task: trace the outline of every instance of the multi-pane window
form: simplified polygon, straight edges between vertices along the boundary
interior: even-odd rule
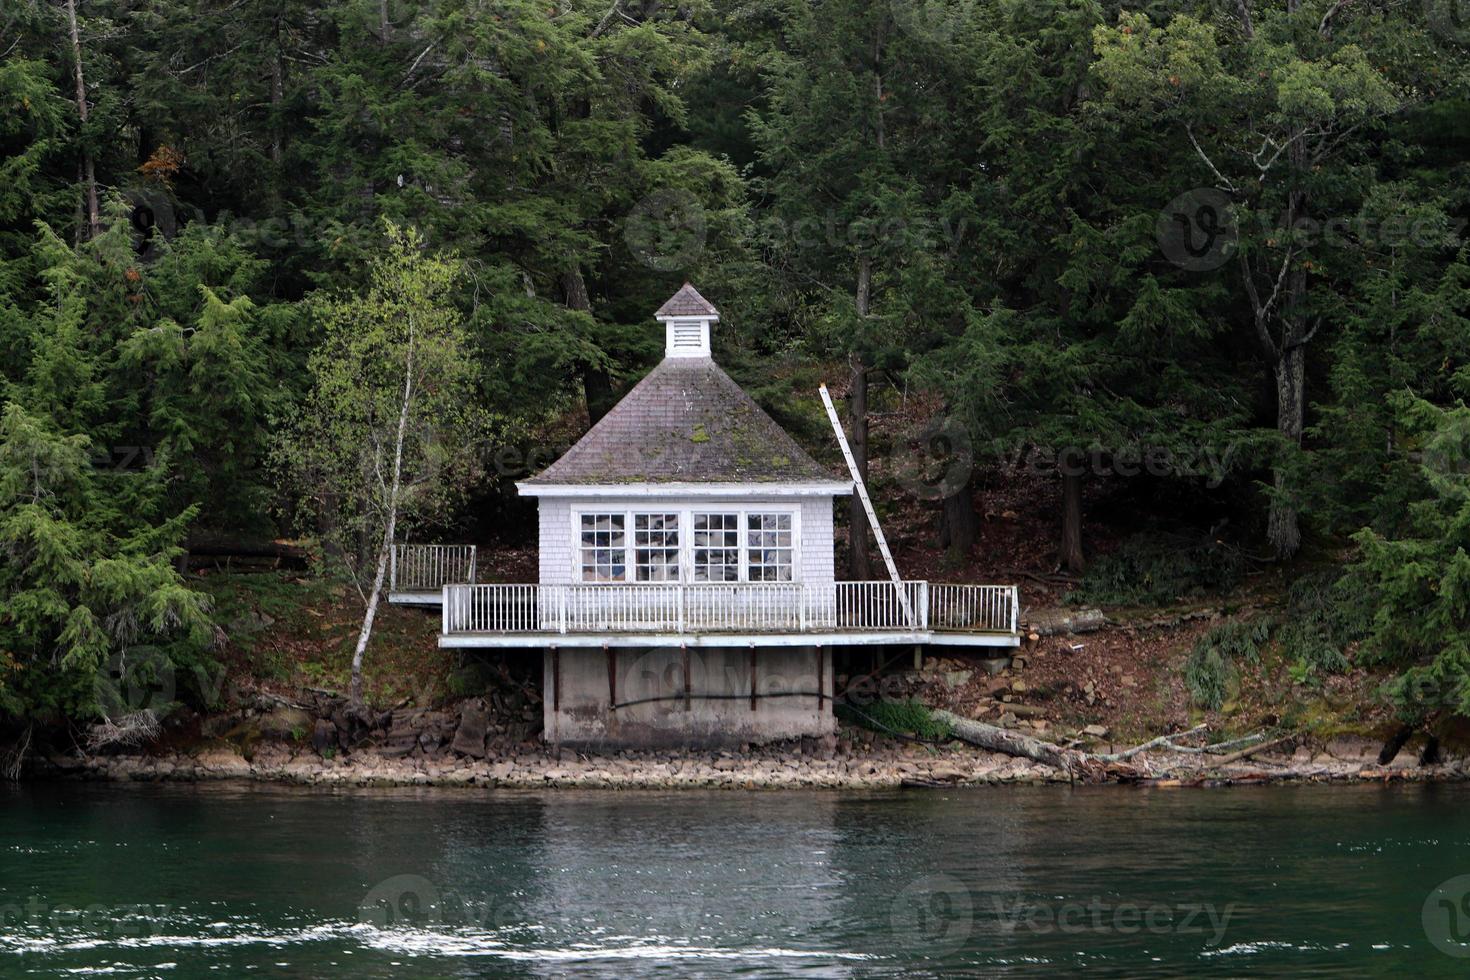
[[[740,580],[739,514],[730,513],[695,513],[693,517],[692,541],[693,547],[693,579],[697,582],[735,582]]]
[[[679,514],[634,514],[635,579],[640,582],[667,582],[680,580]]]
[[[795,517],[793,513],[737,510],[726,512],[588,512],[577,515],[577,566],[583,583],[657,583],[690,580],[701,583],[790,582],[797,580]]]
[[[751,513],[746,515],[748,574],[748,581],[787,582],[793,581],[793,540],[791,515],[779,513]]]
[[[580,525],[580,554],[581,580],[587,582],[613,582],[626,581],[626,554],[625,515],[620,513],[582,514]]]

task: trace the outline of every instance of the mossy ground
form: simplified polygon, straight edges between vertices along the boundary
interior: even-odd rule
[[[214,603],[214,617],[228,639],[220,656],[232,682],[284,690],[313,687],[346,692],[352,657],[362,620],[363,603],[355,588],[345,579],[304,573],[203,571],[192,577],[190,585],[208,594]],[[435,645],[440,622],[438,609],[402,608],[381,602],[364,660],[364,695],[370,705],[385,706],[409,698],[426,705],[451,694],[457,656]]]

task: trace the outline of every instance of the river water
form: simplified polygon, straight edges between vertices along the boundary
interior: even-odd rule
[[[1470,788],[1444,786],[1286,787],[1216,790],[1036,787],[875,793],[375,791],[333,792],[263,787],[43,783],[0,788],[0,976],[351,976],[356,977],[589,976],[1044,976],[1084,971],[1110,976],[1239,975],[1243,973],[1463,975],[1469,971],[1470,907],[1470,853]]]

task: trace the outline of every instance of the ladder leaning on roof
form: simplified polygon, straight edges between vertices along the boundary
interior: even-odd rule
[[[872,529],[880,552],[894,586],[900,605],[911,628],[920,628],[907,593],[876,515],[874,507],[851,450],[826,384],[820,384],[819,389],[822,399],[867,518],[867,522]]]

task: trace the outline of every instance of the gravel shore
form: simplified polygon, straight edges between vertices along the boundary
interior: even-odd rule
[[[234,780],[322,786],[445,786],[644,789],[713,788],[745,789],[938,787],[1070,782],[1067,774],[1048,766],[956,744],[935,747],[898,743],[871,745],[832,739],[754,746],[742,752],[655,751],[594,754],[526,745],[481,760],[448,753],[440,757],[386,758],[369,749],[328,757],[280,743],[259,744],[247,759],[229,746],[206,744],[185,752],[81,757],[51,754],[34,760],[32,775],[119,781],[191,781]],[[1197,757],[1164,752],[1133,757],[1145,774],[1141,786],[1202,786],[1280,782],[1445,781],[1465,779],[1470,772],[1470,759],[1455,759],[1425,767],[1409,756],[1384,766],[1377,763],[1375,745],[1362,739],[1335,739],[1316,749],[1302,747],[1289,755],[1269,754],[1211,769]]]

